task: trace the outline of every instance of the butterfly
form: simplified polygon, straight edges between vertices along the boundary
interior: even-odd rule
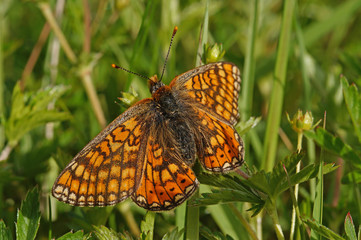
[[[130,197],[139,206],[152,211],[170,210],[181,204],[193,194],[199,186],[199,182],[191,168],[197,158],[205,170],[217,173],[226,173],[242,165],[244,158],[244,143],[233,127],[239,119],[238,106],[238,98],[241,84],[240,71],[232,62],[220,62],[204,65],[196,68],[175,77],[167,87],[156,75],[148,79],[149,87],[152,97],[141,100],[131,107],[113,121],[80,151],[59,175],[52,188],[52,195],[60,201],[77,206],[106,206],[113,205]],[[172,41],[177,28],[175,28],[172,37]]]

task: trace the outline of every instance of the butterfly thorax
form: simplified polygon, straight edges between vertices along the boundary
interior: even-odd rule
[[[188,120],[188,116],[193,115],[190,113],[191,109],[185,109],[186,107],[182,102],[178,101],[174,96],[171,88],[167,85],[163,85],[158,89],[156,91],[152,96],[155,105],[155,109],[156,113],[155,124],[160,128],[166,129],[168,139],[164,145],[169,145],[168,148],[172,149],[170,154],[173,155],[173,158],[181,159],[189,165],[193,165],[195,160],[196,150],[196,146],[194,137],[191,130],[191,121]]]

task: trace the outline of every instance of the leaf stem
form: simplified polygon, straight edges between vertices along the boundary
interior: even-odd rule
[[[280,224],[274,200],[270,198],[269,198],[266,200],[265,207],[273,222],[274,229],[278,240],[285,240],[281,225]]]
[[[233,203],[229,203],[231,204],[228,204],[231,209],[235,215],[240,221],[242,224],[242,225],[246,230],[251,238],[251,239],[256,240],[258,240],[257,236],[253,229],[252,228],[246,220],[235,206]]]
[[[7,160],[9,156],[13,149],[13,146],[12,145],[8,143],[2,151],[1,150],[0,157],[0,162],[3,161]]]

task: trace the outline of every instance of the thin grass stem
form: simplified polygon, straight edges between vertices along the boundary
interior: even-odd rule
[[[54,32],[54,33],[58,38],[63,49],[65,53],[68,58],[73,64],[77,62],[77,58],[75,54],[69,44],[66,38],[60,28],[54,16],[50,7],[49,3],[45,2],[39,2],[39,4],[38,5],[44,16]]]
[[[279,129],[282,112],[284,94],[284,90],[286,82],[286,75],[288,60],[289,51],[291,43],[290,41],[291,35],[291,29],[293,17],[294,8],[295,4],[295,0],[290,0],[285,2],[285,4],[282,19],[282,23],[279,42],[278,46],[276,64],[274,73],[274,77],[269,110],[266,129],[265,142],[264,147],[262,164],[263,168],[267,171],[271,171],[273,167],[275,162],[278,139],[278,129]]]

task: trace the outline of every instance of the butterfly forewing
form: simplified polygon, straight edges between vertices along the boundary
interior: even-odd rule
[[[62,172],[56,180],[52,190],[53,196],[61,201],[74,205],[81,206],[103,206],[112,205],[123,200],[131,195],[139,186],[142,173],[142,163],[145,153],[145,144],[147,140],[147,125],[150,121],[151,113],[149,110],[150,99],[147,99],[132,107],[116,119],[84,148],[69,164]]]
[[[240,72],[237,66],[232,63],[224,62],[220,62],[218,63],[213,63],[196,68],[178,76],[171,82],[170,86],[176,91],[186,91],[191,98],[195,100],[201,108],[211,111],[227,121],[232,125],[236,123],[239,117],[238,108],[238,99],[240,88],[241,79],[240,76]]]

